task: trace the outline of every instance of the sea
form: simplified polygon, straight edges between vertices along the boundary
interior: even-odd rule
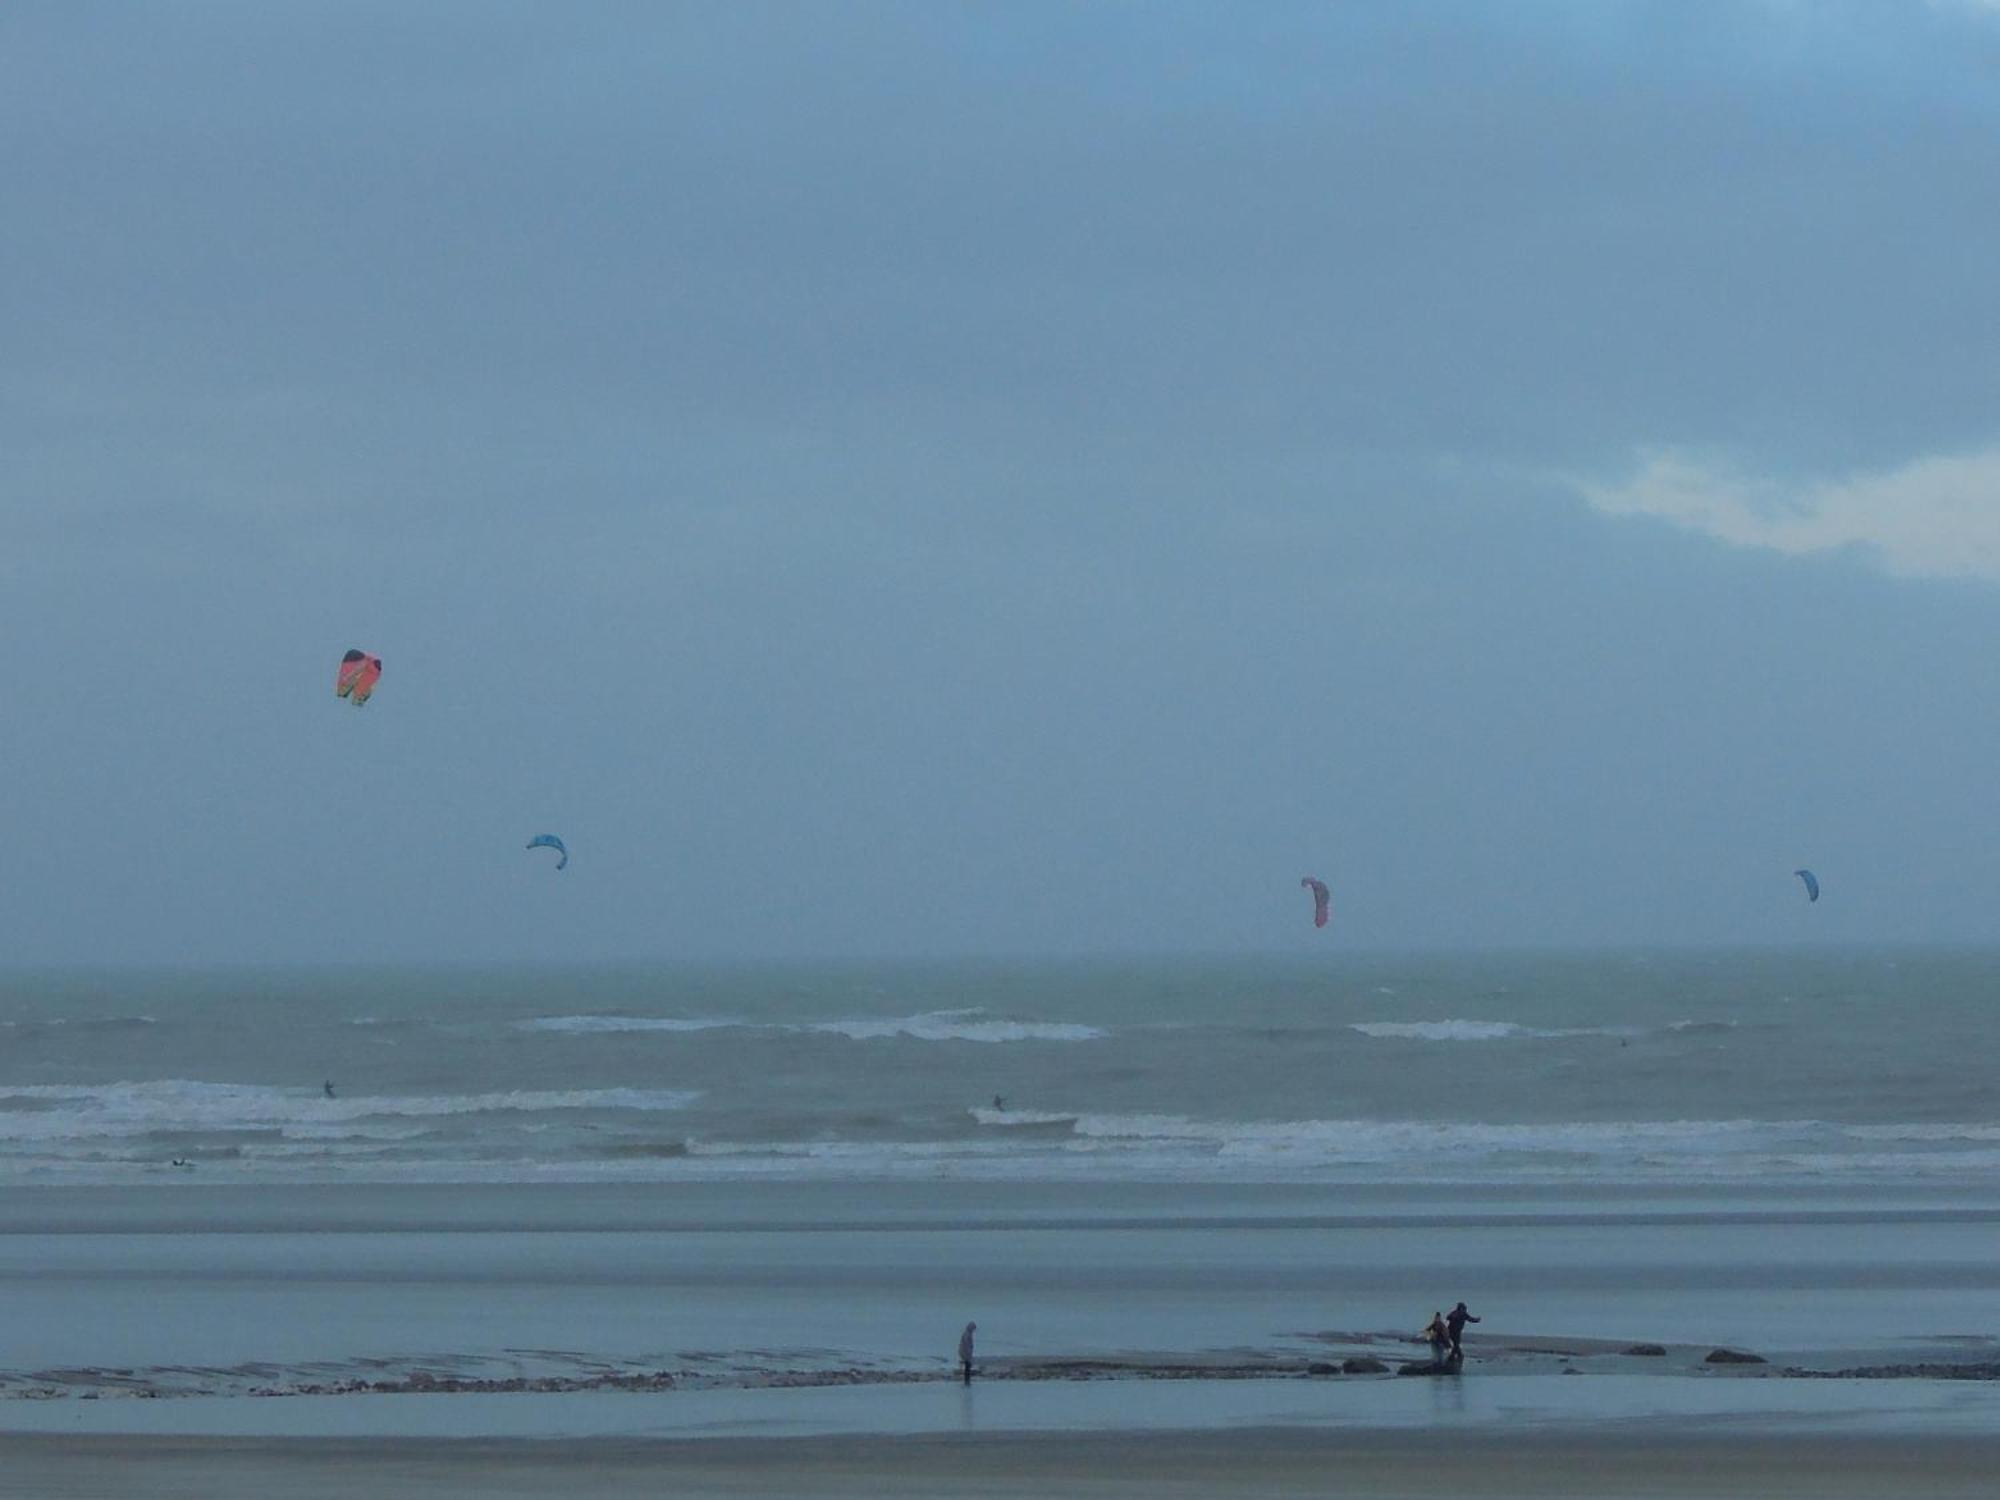
[[[1383,1184],[1788,1184],[1989,1186],[2000,1163],[2000,1089],[1990,1068],[2000,951],[1501,954],[1177,961],[540,969],[360,969],[14,975],[0,982],[0,1181],[111,1185],[186,1176],[208,1183],[667,1183],[723,1180]]]
[[[2000,1431],[2000,1381],[1776,1379],[1746,1385],[1704,1363],[1712,1347],[1757,1352],[1764,1372],[2000,1362],[2000,1092],[1990,1065],[2000,951],[1498,954],[1115,962],[379,969],[13,975],[0,992],[0,1432],[691,1434],[1341,1422],[1434,1429],[1686,1418],[1848,1420],[1864,1405],[1902,1432]],[[1466,1299],[1476,1316],[1463,1380],[1299,1383],[1314,1362],[1413,1357],[1431,1314]],[[958,1334],[975,1320],[984,1385],[953,1389]]]

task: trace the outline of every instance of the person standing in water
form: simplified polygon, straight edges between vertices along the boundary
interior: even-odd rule
[[[1459,1364],[1463,1362],[1462,1336],[1465,1324],[1480,1322],[1479,1318],[1469,1313],[1466,1303],[1460,1300],[1445,1320],[1449,1336],[1451,1359]]]
[[[1445,1318],[1441,1312],[1434,1312],[1433,1318],[1423,1331],[1423,1337],[1428,1341],[1432,1355],[1433,1364],[1441,1366],[1445,1363],[1450,1337]]]
[[[958,1343],[958,1357],[961,1367],[963,1384],[969,1386],[973,1377],[974,1337],[977,1324],[969,1321],[963,1331]]]

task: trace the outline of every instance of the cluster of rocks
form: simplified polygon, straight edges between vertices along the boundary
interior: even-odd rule
[[[1920,1363],[1857,1367],[1831,1371],[1802,1368],[1786,1368],[1781,1372],[1788,1377],[1815,1379],[1922,1379],[1945,1380],[2000,1380],[2000,1362],[1976,1362],[1960,1364]]]

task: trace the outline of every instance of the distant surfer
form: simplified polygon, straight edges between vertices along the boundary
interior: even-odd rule
[[[1451,1360],[1462,1365],[1463,1359],[1462,1338],[1465,1324],[1482,1321],[1470,1313],[1465,1302],[1460,1300],[1445,1320],[1449,1337]]]
[[[970,1386],[973,1374],[975,1322],[968,1322],[963,1331],[958,1343],[958,1356],[964,1385]]]
[[[997,1093],[993,1098],[992,1105],[995,1112],[1005,1112],[1005,1105],[1003,1097]]]
[[[333,1084],[329,1078],[323,1082],[323,1089],[325,1097],[331,1099],[336,1097],[335,1089]]]

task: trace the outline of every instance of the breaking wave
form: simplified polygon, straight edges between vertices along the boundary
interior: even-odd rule
[[[924,1041],[960,1041],[981,1043],[1086,1041],[1100,1038],[1108,1034],[1100,1028],[1074,1023],[1017,1020],[989,1017],[983,1009],[932,1011],[904,1017],[871,1017],[800,1023],[759,1022],[740,1018],[679,1019],[609,1015],[578,1015],[538,1018],[514,1023],[519,1030],[577,1035],[635,1032],[687,1033],[723,1029],[739,1029],[795,1034],[838,1035],[858,1042],[897,1038]]]
[[[1628,1039],[1648,1034],[1644,1027],[1628,1026],[1537,1028],[1513,1022],[1452,1019],[1438,1021],[1350,1023],[1348,1029],[1376,1039],[1466,1042],[1512,1039],[1565,1039],[1595,1037]],[[1734,1022],[1678,1022],[1664,1029],[1673,1033],[1693,1033],[1734,1029]]]
[[[813,1032],[835,1034],[862,1041],[890,1038],[907,1038],[925,1041],[962,1041],[988,1043],[1031,1041],[1086,1041],[1105,1037],[1104,1029],[1074,1023],[1021,1021],[1002,1019],[980,1019],[986,1013],[978,1009],[931,1012],[902,1018],[845,1020],[812,1024],[805,1028]]]
[[[713,1019],[686,1019],[587,1014],[529,1019],[514,1023],[516,1029],[529,1031],[586,1035],[635,1032],[663,1032],[682,1033],[731,1028],[753,1028],[758,1023],[727,1018]]]
[[[1431,1022],[1365,1022],[1352,1024],[1349,1029],[1370,1037],[1454,1041],[1478,1041],[1533,1034],[1515,1023],[1462,1020],[1446,1020]]]
[[[0,1086],[0,1143],[181,1133],[227,1133],[262,1130],[348,1134],[371,1121],[574,1111],[659,1111],[684,1109],[701,1096],[698,1091],[618,1088],[441,1095],[326,1096],[322,1091],[181,1080],[160,1080],[96,1085]]]

